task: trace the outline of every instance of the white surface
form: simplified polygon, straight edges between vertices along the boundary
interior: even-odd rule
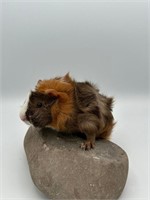
[[[2,200],[41,199],[45,198],[34,186],[30,177],[27,163],[23,147],[23,140],[27,129],[27,125],[23,124],[19,118],[19,107],[23,102],[27,94],[35,85],[38,80],[55,76],[63,75],[69,71],[74,78],[78,80],[88,80],[96,83],[105,94],[112,95],[116,97],[116,103],[114,109],[114,116],[118,122],[113,134],[112,140],[124,149],[128,153],[130,166],[128,180],[124,191],[120,199],[123,200],[149,200],[148,193],[148,178],[150,175],[148,172],[148,145],[150,137],[148,141],[148,81],[149,77],[148,62],[148,5],[146,0],[112,0],[96,0],[89,1],[83,0],[39,1],[12,1],[3,0],[2,19],[3,38],[2,49],[2,69],[0,73],[2,80],[2,93],[3,103],[1,115],[2,119],[1,128],[2,135],[1,146],[1,152],[2,156],[1,165],[1,179],[2,191],[1,196]]]
[[[134,200],[132,199],[148,200],[148,133],[148,99],[142,97],[130,98],[120,98],[116,99],[116,103],[114,109],[114,113],[115,117],[118,122],[114,130],[112,137],[112,141],[116,143],[126,151],[129,157],[129,173],[127,183],[120,200]],[[2,199],[45,199],[45,198],[34,186],[30,176],[27,163],[26,158],[23,147],[23,140],[28,126],[23,123],[19,118],[18,114],[19,110],[19,106],[23,99],[17,99],[3,99],[3,129],[2,164],[3,169],[2,172],[2,180],[3,190]]]

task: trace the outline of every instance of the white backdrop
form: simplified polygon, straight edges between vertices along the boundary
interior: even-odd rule
[[[129,174],[126,186],[119,200],[146,200],[150,199],[148,196],[148,143],[148,66],[148,8],[147,1],[125,0],[116,1],[108,0],[103,1],[97,0],[90,1],[84,0],[65,0],[59,1],[3,1],[2,6],[2,66],[1,70],[2,90],[2,105],[1,152],[2,156],[1,165],[2,188],[1,199],[47,199],[34,186],[31,179],[23,147],[23,139],[28,128],[18,117],[19,108],[29,90],[33,89],[38,79],[42,79],[62,75],[68,72],[76,79],[80,81],[85,80],[89,80],[95,83],[99,86],[102,93],[115,97],[116,101],[114,108],[114,115],[117,123],[112,136],[112,141],[116,143],[126,151],[129,157]]]

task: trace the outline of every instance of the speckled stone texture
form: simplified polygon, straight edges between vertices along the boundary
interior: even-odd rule
[[[50,199],[87,199],[110,200],[118,199],[122,192],[124,188],[126,182],[128,171],[128,159],[126,153],[119,147],[115,144],[109,141],[103,140],[96,141],[96,145],[95,149],[88,151],[84,151],[79,148],[80,144],[83,139],[78,137],[63,133],[58,133],[50,129],[37,130],[33,127],[30,127],[25,137],[24,144],[26,154],[32,179],[37,188],[45,194]]]

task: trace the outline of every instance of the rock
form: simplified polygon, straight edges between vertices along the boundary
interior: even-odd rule
[[[33,127],[30,127],[25,137],[24,144],[26,154],[32,179],[37,188],[49,197],[49,199],[97,199],[101,200],[108,199],[118,199],[122,192],[124,188],[126,182],[128,171],[128,159],[126,153],[119,147],[115,144],[109,141],[103,140],[96,141],[96,145],[95,149],[88,151],[84,151],[79,148],[79,146],[83,139],[76,136],[71,135],[64,133],[58,133],[53,130],[49,129],[38,130]]]

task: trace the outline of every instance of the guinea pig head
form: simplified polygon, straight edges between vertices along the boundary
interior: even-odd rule
[[[30,124],[31,124],[36,127],[43,128],[48,125],[52,122],[51,108],[56,101],[57,101],[57,96],[52,95],[48,94],[44,94],[39,92],[30,91],[32,92],[28,95],[28,97],[24,103],[20,111],[20,117],[25,123]]]

